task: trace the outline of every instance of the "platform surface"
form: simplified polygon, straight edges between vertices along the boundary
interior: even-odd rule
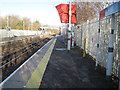
[[[54,48],[52,53],[47,67],[45,72],[41,83],[39,88],[112,88],[117,89],[117,83],[112,82],[114,81],[106,80],[105,73],[98,70],[97,72],[95,69],[95,62],[91,59],[93,58],[88,57],[84,58],[82,56],[82,52],[80,48],[78,47],[73,48],[68,52],[66,49],[65,51],[66,45],[62,36],[61,36],[59,37],[58,37]]]

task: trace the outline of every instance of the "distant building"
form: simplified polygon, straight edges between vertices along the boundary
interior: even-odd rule
[[[6,30],[10,31],[11,29],[11,27],[6,27]]]
[[[49,27],[40,27],[40,30],[45,30],[49,29]]]

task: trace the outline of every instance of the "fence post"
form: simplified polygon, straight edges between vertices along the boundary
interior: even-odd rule
[[[118,72],[119,84],[119,90],[120,90],[120,65],[118,69],[119,72]]]
[[[106,76],[111,76],[112,72],[112,68],[113,56],[113,51],[114,47],[113,49],[114,41],[114,36],[115,22],[115,16],[116,15],[112,14],[111,24],[111,28],[110,39],[108,47],[108,59],[106,69],[107,69],[106,74]]]
[[[90,21],[89,19],[87,24],[88,26],[88,52],[90,55],[90,35],[91,37],[90,30]]]
[[[80,45],[82,49],[82,40],[83,42],[82,38],[83,39],[82,35],[83,37],[83,33],[82,24],[80,27],[81,35],[80,40],[81,38],[81,42]]]
[[[100,36],[100,14],[99,16],[99,20],[98,33],[97,40],[97,44],[96,57],[96,63],[95,67],[96,65],[95,69],[97,69],[98,65],[98,56],[99,52],[98,54],[99,50],[99,46]]]
[[[72,48],[74,48],[74,31],[75,27],[73,23],[72,31],[71,35],[72,33],[72,39],[71,37],[72,41]]]

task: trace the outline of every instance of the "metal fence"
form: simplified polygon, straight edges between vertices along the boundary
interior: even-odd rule
[[[75,28],[74,31],[75,37],[74,37],[76,45],[82,48],[84,48],[84,38],[88,39],[87,40],[86,45],[86,52],[90,54],[92,57],[96,59],[97,42],[97,38],[99,25],[99,21],[98,18],[95,18],[95,19],[88,21],[82,24],[76,26],[76,30]],[[110,16],[103,18],[100,22],[100,37],[99,46],[98,59],[99,59],[98,61],[100,65],[106,68],[108,56],[108,46],[110,37],[111,23],[111,16]],[[114,59],[112,67],[112,73],[116,76],[118,77],[118,66],[120,58],[120,13],[116,13],[115,18],[115,24],[114,41]]]

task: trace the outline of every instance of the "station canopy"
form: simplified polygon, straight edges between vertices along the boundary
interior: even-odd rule
[[[100,19],[101,19],[107,16],[120,12],[120,1],[118,2],[116,2],[111,5],[100,11]]]

